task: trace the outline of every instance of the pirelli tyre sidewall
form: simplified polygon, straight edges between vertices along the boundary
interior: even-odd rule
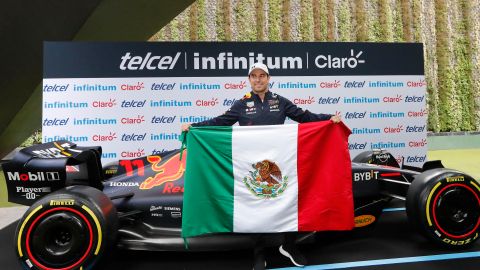
[[[24,215],[17,225],[15,239],[16,253],[21,263],[25,269],[46,269],[50,270],[91,269],[106,250],[114,243],[118,225],[116,209],[108,197],[100,191],[94,188],[86,186],[71,186],[48,195],[32,205]]]
[[[427,171],[417,176],[408,190],[406,202],[407,214],[410,222],[426,237],[436,243],[449,248],[464,248],[470,246],[478,239],[480,230],[480,184],[470,176],[457,171],[442,168]]]

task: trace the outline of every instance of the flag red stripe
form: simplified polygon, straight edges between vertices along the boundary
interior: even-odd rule
[[[348,146],[348,138],[350,131],[343,123],[335,124],[330,121],[300,124],[298,132],[297,170],[298,176],[298,231],[345,230],[353,229],[354,223],[351,164]]]

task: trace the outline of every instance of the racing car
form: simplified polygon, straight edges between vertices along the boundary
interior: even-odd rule
[[[101,166],[101,147],[83,147],[67,141],[55,141],[22,149],[9,162],[2,164],[7,184],[9,201],[30,206],[18,223],[15,237],[16,253],[21,264],[27,269],[91,269],[111,247],[134,250],[183,251],[200,251],[227,250],[253,247],[258,235],[229,233],[207,235],[185,239],[181,238],[181,227],[185,158],[180,158],[183,150],[175,150],[156,155],[124,160]],[[480,220],[480,184],[470,176],[459,171],[444,168],[440,161],[427,161],[421,169],[405,165],[388,152],[380,150],[362,152],[352,160],[352,185],[354,197],[355,228],[373,227],[379,219],[386,204],[395,198],[405,201],[409,221],[417,227],[419,232],[435,243],[452,248],[471,246],[478,239]],[[271,243],[280,243],[281,234],[268,234]]]

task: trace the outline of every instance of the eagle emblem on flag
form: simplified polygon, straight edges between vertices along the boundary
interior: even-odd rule
[[[243,182],[246,186],[252,193],[254,195],[258,197],[267,199],[276,197],[283,193],[286,188],[288,184],[288,176],[283,176],[282,178],[282,173],[279,167],[275,162],[268,160],[259,161],[251,165],[254,170],[250,171],[248,176],[244,177]]]

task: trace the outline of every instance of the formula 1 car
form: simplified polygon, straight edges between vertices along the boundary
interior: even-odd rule
[[[67,141],[56,141],[23,149],[16,154],[13,159],[3,165],[8,191],[9,201],[30,206],[18,224],[15,237],[16,253],[22,265],[29,269],[91,269],[102,255],[114,245],[120,248],[135,250],[161,250],[179,251],[186,250],[185,242],[181,237],[183,178],[186,158],[180,159],[181,151],[175,150],[158,155],[119,161],[102,167],[100,160],[101,147],[81,147]],[[471,177],[461,172],[444,168],[440,161],[428,161],[420,168],[399,165],[398,161],[388,152],[379,150],[361,153],[352,160],[352,174],[355,214],[355,227],[372,227],[381,216],[382,210],[389,201],[395,198],[405,201],[409,220],[430,240],[441,245],[453,248],[470,246],[478,239],[480,220],[480,184]],[[188,250],[194,251],[213,250],[226,250],[253,247],[258,236],[249,234],[232,234],[207,235],[188,239]],[[279,243],[281,234],[268,234],[272,243]]]

